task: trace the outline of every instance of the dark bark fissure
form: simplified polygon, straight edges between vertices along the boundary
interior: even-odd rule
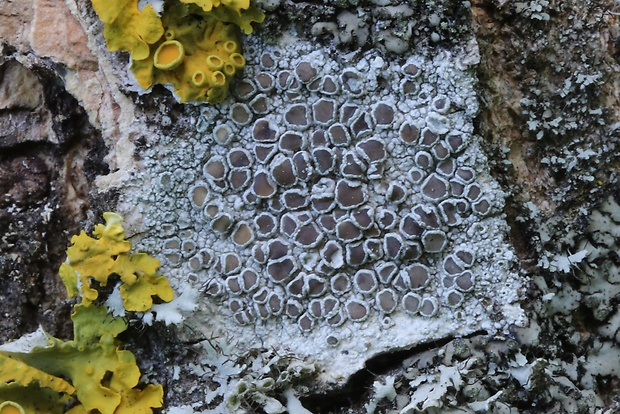
[[[35,96],[22,108],[19,100],[0,110],[0,124],[5,125],[0,132],[0,231],[2,238],[0,250],[0,314],[7,316],[0,321],[0,336],[3,342],[35,330],[40,323],[51,334],[65,339],[71,336],[70,309],[63,286],[58,276],[58,268],[65,259],[65,251],[70,242],[71,236],[86,226],[87,211],[99,216],[115,201],[113,195],[101,195],[93,191],[95,176],[110,172],[103,158],[108,152],[98,131],[90,125],[85,111],[65,89],[56,67],[52,68],[45,62],[34,62],[31,67],[22,66],[17,60],[7,59],[0,74],[0,84],[7,75],[7,68],[18,72],[40,92],[40,97]],[[9,84],[9,95],[12,90],[21,86]]]

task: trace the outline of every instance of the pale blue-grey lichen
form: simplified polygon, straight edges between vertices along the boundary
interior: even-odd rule
[[[249,39],[245,52],[254,63],[233,88],[234,99],[195,111],[195,131],[185,136],[151,137],[145,154],[147,173],[141,178],[142,200],[125,200],[141,208],[149,236],[140,242],[151,251],[161,251],[166,270],[174,278],[204,286],[203,310],[187,322],[206,333],[223,329],[248,349],[257,344],[292,350],[301,357],[310,357],[322,367],[321,380],[340,384],[372,355],[445,337],[481,331],[493,332],[523,321],[518,303],[521,282],[514,271],[514,254],[504,239],[507,229],[502,213],[504,194],[489,175],[487,161],[473,132],[472,119],[478,111],[472,68],[478,60],[475,42],[434,54],[412,53],[393,60],[376,51],[346,59],[288,34],[277,47]]]

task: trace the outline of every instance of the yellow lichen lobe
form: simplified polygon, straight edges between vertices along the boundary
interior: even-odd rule
[[[79,235],[72,238],[72,244],[67,251],[67,261],[61,265],[60,276],[67,289],[69,296],[82,295],[82,304],[88,306],[98,298],[98,291],[90,285],[92,278],[102,286],[106,286],[112,276],[119,276],[121,283],[120,292],[125,309],[129,311],[144,311],[152,306],[154,295],[165,302],[172,300],[174,293],[165,277],[156,275],[160,265],[159,261],[144,253],[129,253],[132,244],[125,239],[125,234],[122,224],[122,217],[113,213],[104,213],[105,225],[97,225],[93,233],[97,238],[92,238],[83,231]]]
[[[139,11],[138,0],[92,0],[93,7],[105,25],[104,34],[108,47],[111,51],[122,50],[130,52],[133,59],[141,60],[147,58],[150,52],[149,45],[158,41],[163,36],[163,29],[161,22],[152,6],[148,5]]]

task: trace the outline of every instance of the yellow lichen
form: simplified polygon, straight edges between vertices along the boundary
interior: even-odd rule
[[[202,8],[205,12],[209,12],[215,7],[222,5],[236,11],[237,13],[241,13],[243,10],[247,10],[250,6],[250,0],[243,0],[239,1],[235,0],[226,0],[222,1],[218,0],[181,0],[181,2],[188,4],[195,4]]]
[[[127,323],[121,318],[109,317],[106,307],[76,305],[72,318],[74,325],[74,340],[66,342],[51,338],[50,347],[35,349],[29,353],[0,352],[0,384],[17,383],[27,387],[35,382],[42,388],[46,388],[68,397],[75,397],[82,407],[74,412],[79,412],[83,409],[85,413],[98,412],[102,414],[112,414],[127,413],[127,407],[132,407],[139,412],[150,413],[152,407],[160,407],[163,402],[163,388],[159,385],[151,385],[143,390],[136,389],[141,375],[134,356],[130,351],[120,349],[121,344],[115,337],[127,329]],[[137,400],[136,395],[143,396]],[[69,379],[70,383],[62,379]]]
[[[11,356],[11,354],[4,354],[0,353],[0,383],[7,384],[15,382],[23,386],[27,386],[33,383],[38,383],[41,387],[48,388],[59,393],[63,393],[71,395],[75,393],[75,388],[70,384],[62,379],[49,374],[26,364],[22,361]]]
[[[238,29],[249,35],[253,30],[252,23],[264,21],[264,14],[247,0],[170,0],[166,1],[161,21],[149,4],[140,12],[137,7],[137,0],[92,0],[95,9],[106,26],[104,34],[110,50],[130,50],[133,59],[131,70],[142,88],[147,89],[154,84],[171,84],[182,102],[191,101],[207,101],[214,104],[226,98],[230,80],[246,63],[241,53]],[[221,65],[214,65],[217,60]]]
[[[138,0],[92,0],[93,7],[105,25],[104,34],[108,47],[111,51],[122,50],[130,52],[133,59],[141,60],[146,58],[150,52],[149,46],[159,40],[164,32],[161,22],[152,6],[148,5],[141,10],[138,9]]]
[[[265,17],[263,13],[257,8],[255,6],[251,6],[246,10],[241,13],[236,12],[235,10],[228,7],[219,6],[211,10],[212,16],[221,21],[235,24],[246,34],[251,34],[253,31],[252,22],[262,23]]]
[[[172,85],[181,102],[206,100],[211,103],[221,102],[227,95],[228,87],[231,77],[246,64],[240,53],[240,43],[235,25],[218,20],[211,15],[219,8],[208,14],[194,4],[186,5],[178,4],[169,8],[162,20],[166,30],[166,41],[159,46],[149,58],[140,61],[134,60],[131,68],[140,85],[146,89],[155,84],[168,84]],[[174,42],[182,47],[185,52],[183,64],[165,68],[159,61],[159,49],[170,42]],[[228,71],[222,71],[225,66]]]
[[[143,253],[130,254],[131,244],[126,240],[121,217],[112,213],[104,213],[106,224],[96,226],[93,232],[96,238],[91,238],[83,232],[72,239],[73,245],[67,250],[68,258],[61,268],[61,276],[70,295],[82,295],[82,302],[76,305],[71,316],[74,327],[74,339],[66,342],[47,335],[48,346],[33,349],[28,353],[0,351],[0,414],[25,414],[15,410],[21,405],[27,413],[63,414],[66,404],[74,405],[67,413],[76,414],[148,414],[163,404],[163,389],[161,385],[150,385],[137,389],[141,374],[133,353],[123,349],[117,336],[127,329],[127,320],[109,315],[107,308],[93,303],[99,296],[96,286],[91,286],[91,280],[95,280],[104,287],[113,276],[120,279],[121,295],[128,310],[145,311],[151,307],[153,295],[168,302],[174,295],[166,279],[156,274],[159,264],[157,260]]]
[[[98,298],[98,292],[91,284],[91,280],[95,280],[102,286],[106,286],[110,278],[118,276],[122,282],[120,290],[125,309],[129,311],[144,311],[152,306],[152,296],[158,297],[164,301],[172,300],[174,293],[166,278],[158,275],[159,261],[143,253],[129,253],[132,244],[126,240],[121,217],[113,213],[104,213],[105,225],[97,225],[93,232],[96,238],[91,238],[83,231],[71,239],[72,244],[67,251],[67,261],[61,265],[60,276],[66,287],[70,297],[80,294],[82,298],[82,303],[88,305]]]
[[[14,402],[10,401],[7,401],[1,404],[0,405],[0,414],[26,414],[22,406]]]

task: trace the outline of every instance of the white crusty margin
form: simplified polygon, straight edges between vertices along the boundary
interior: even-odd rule
[[[526,318],[518,302],[522,280],[516,271],[516,257],[506,238],[508,227],[502,212],[505,194],[489,173],[488,161],[474,133],[473,120],[478,111],[473,67],[479,62],[476,43],[472,41],[462,47],[436,53],[412,53],[395,62],[375,51],[355,59],[339,57],[332,51],[304,41],[289,32],[278,46],[266,46],[258,40],[249,39],[246,45],[248,64],[245,71],[246,80],[261,72],[287,70],[294,72],[301,61],[312,61],[322,76],[338,77],[345,72],[364,74],[358,80],[366,90],[360,94],[343,91],[325,98],[303,86],[290,93],[275,88],[264,93],[270,112],[254,115],[252,122],[233,124],[235,108],[250,107],[250,99],[232,98],[220,105],[200,108],[195,114],[196,131],[170,136],[155,136],[145,154],[148,173],[140,179],[154,190],[144,192],[132,203],[144,211],[151,233],[141,240],[143,250],[161,253],[164,273],[180,284],[191,278],[196,285],[206,286],[218,279],[224,293],[218,297],[202,297],[200,307],[184,322],[207,337],[225,337],[237,344],[234,352],[241,356],[257,347],[279,350],[318,363],[321,382],[336,386],[342,384],[373,356],[443,339],[481,332],[503,332],[513,324],[522,324]],[[401,209],[400,218],[417,206],[437,205],[427,180],[419,184],[407,180],[407,172],[414,167],[415,158],[422,150],[401,140],[399,129],[406,123],[416,123],[441,135],[453,131],[463,136],[463,147],[453,151],[454,163],[475,172],[473,182],[483,192],[480,199],[475,193],[471,197],[472,207],[482,198],[491,206],[479,214],[469,213],[461,223],[441,230],[447,234],[448,248],[428,247],[420,261],[430,268],[431,278],[427,289],[420,293],[437,310],[425,315],[412,315],[405,312],[401,292],[397,311],[382,313],[376,309],[374,296],[355,292],[336,294],[344,306],[354,300],[366,301],[365,316],[333,327],[324,320],[313,321],[314,325],[302,332],[295,319],[278,315],[240,325],[234,319],[234,301],[243,301],[252,307],[252,293],[228,292],[223,285],[237,274],[223,275],[212,262],[202,265],[196,252],[208,250],[212,259],[237,256],[242,266],[253,266],[262,277],[261,286],[279,294],[286,290],[267,278],[265,270],[252,260],[251,248],[233,243],[229,234],[215,232],[205,214],[205,199],[230,215],[235,222],[251,223],[265,203],[254,208],[244,201],[240,193],[210,190],[203,168],[211,158],[225,160],[230,151],[242,149],[253,155],[252,126],[256,119],[269,118],[277,128],[287,129],[287,111],[306,101],[310,109],[318,99],[331,100],[341,108],[351,103],[371,112],[381,102],[394,107],[394,124],[374,129],[370,135],[386,143],[389,154],[382,177],[363,184],[367,202],[383,209],[387,183],[403,183],[409,193]],[[474,288],[455,295],[458,303],[450,305],[447,300],[451,288],[442,284],[446,275],[445,260],[457,251],[469,252],[477,259],[466,267],[473,274]],[[319,248],[293,247],[292,256],[303,260],[304,272],[311,273]],[[421,72],[413,80],[427,96],[402,92],[403,82],[412,78],[402,69],[409,64],[417,65]],[[231,142],[217,143],[212,132],[227,126],[233,132]],[[268,51],[276,61],[274,70],[261,66],[261,56]],[[437,97],[447,97],[450,107],[431,107]],[[447,181],[434,171],[428,173],[440,186]],[[204,192],[195,205],[191,189],[197,188]],[[322,189],[314,182],[308,190],[314,193]],[[307,309],[312,298],[298,298]],[[255,161],[252,174],[264,167]],[[308,133],[325,126],[311,124]],[[352,278],[357,269],[346,267]],[[334,172],[335,181],[341,178]],[[427,195],[421,192],[428,186]]]

